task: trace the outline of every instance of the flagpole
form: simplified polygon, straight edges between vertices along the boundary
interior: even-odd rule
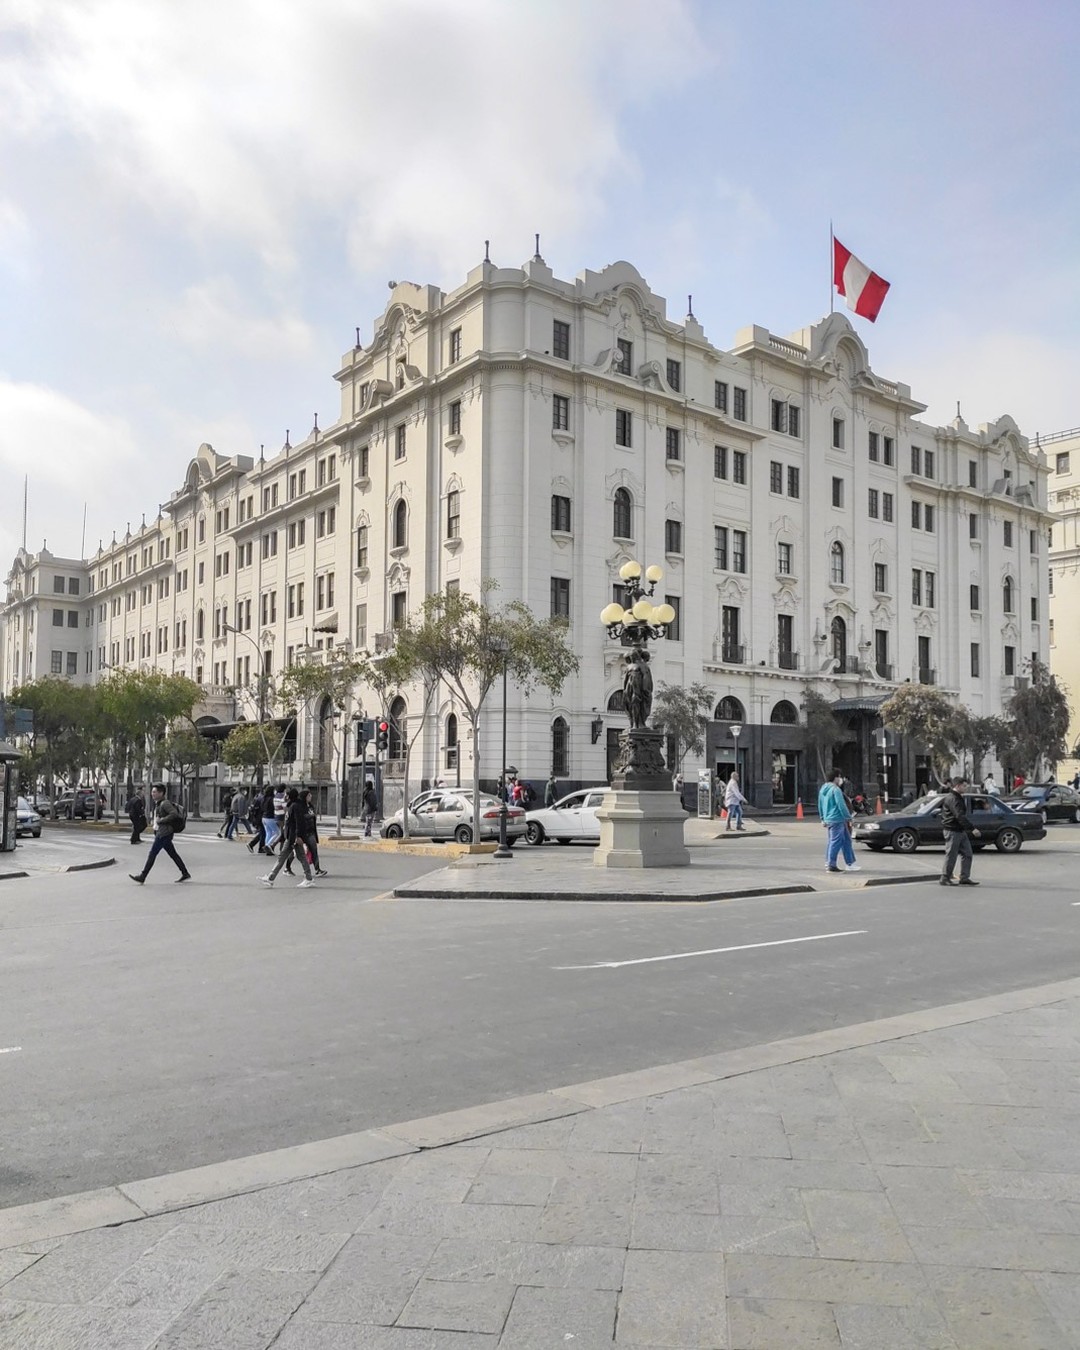
[[[834,259],[835,255],[833,225],[832,219],[830,219],[829,271],[830,308],[829,311],[830,315],[834,313],[835,285],[834,276]]]

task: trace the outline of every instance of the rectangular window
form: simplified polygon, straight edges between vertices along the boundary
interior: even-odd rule
[[[449,364],[457,363],[461,359],[462,345],[462,329],[458,327],[450,331],[449,340]]]
[[[1052,568],[1048,572],[1048,592],[1050,596],[1054,595],[1054,572]]]
[[[977,487],[977,462],[974,460],[969,460],[968,465],[968,485],[973,488]]]
[[[680,429],[667,426],[665,440],[667,461],[679,461],[681,457],[681,436]]]
[[[357,526],[356,535],[356,555],[355,566],[359,569],[366,568],[368,564],[368,525]]]
[[[793,466],[789,466],[787,472],[787,494],[789,498],[798,499],[800,496],[800,468]]]
[[[327,607],[332,608],[335,602],[335,572],[328,572],[326,575],[327,597]]]
[[[571,533],[571,498],[554,494],[551,499],[551,528],[553,532],[566,533]]]
[[[788,434],[794,437],[799,437],[801,429],[801,409],[797,406],[789,405],[788,412]]]
[[[460,435],[461,431],[461,401],[454,401],[449,404],[448,411],[448,434],[452,436]],[[365,471],[363,476],[367,476]]]
[[[787,432],[788,420],[787,416],[788,406],[784,401],[773,399],[771,403],[771,427],[774,432]]]
[[[980,677],[980,644],[973,641],[970,645],[970,673],[971,677],[976,678]]]
[[[1037,622],[1039,618],[1038,598],[1033,595],[1030,599],[1030,617],[1033,622]]]
[[[551,577],[550,585],[551,617],[569,620],[570,616],[570,582],[569,578]]]
[[[868,457],[871,462],[879,462],[880,458],[880,436],[878,432],[870,431],[868,434]]]
[[[678,360],[668,359],[666,363],[667,383],[674,392],[681,392],[681,364]]]
[[[891,678],[892,673],[889,666],[889,630],[875,629],[874,634],[874,649],[875,663],[879,677],[884,678]]]
[[[837,418],[832,418],[832,442],[833,448],[844,449],[845,425],[843,419]]]
[[[741,616],[739,607],[724,605],[721,612],[721,650],[722,659],[727,662],[741,663],[743,658],[742,646],[740,642]]]
[[[777,494],[782,494],[783,490],[783,465],[779,462],[773,460],[770,464],[770,492]]]
[[[52,651],[51,656],[50,673],[59,675],[63,673],[63,653],[59,651]]]
[[[732,454],[732,481],[736,484],[745,485],[747,481],[747,456],[745,451],[734,450]]]
[[[893,522],[894,518],[894,497],[892,493],[887,492],[883,492],[882,497],[882,519],[886,522]]]
[[[911,506],[911,520],[912,528],[918,530],[922,528],[922,504],[917,501],[912,501]]]
[[[291,501],[295,499],[297,495],[297,477],[296,473],[291,473],[288,478],[287,500]]]
[[[294,548],[303,546],[305,542],[306,530],[306,520],[300,520],[290,524],[288,531],[288,548]]]
[[[399,424],[395,429],[395,460],[400,460],[404,458],[406,454],[406,428],[404,424]]]
[[[668,518],[665,522],[665,553],[670,554],[682,554],[682,522]]]
[[[1068,474],[1070,470],[1070,452],[1058,453],[1055,458],[1055,470],[1058,475]]]
[[[918,606],[922,606],[922,574],[920,569],[913,569],[912,574],[912,603]]]
[[[911,448],[911,473],[917,476],[921,474],[922,470],[922,452],[920,447],[913,445]]]
[[[732,530],[732,570],[737,573],[746,573],[747,567],[747,535],[745,531]]]
[[[355,623],[355,645],[358,650],[364,650],[367,645],[367,603],[356,604]]]
[[[933,533],[935,529],[935,507],[931,504],[924,504],[923,516],[924,520],[924,529],[926,532]]]
[[[1048,622],[1048,631],[1049,645],[1052,647],[1056,645],[1055,636],[1055,624],[1054,619],[1050,618]]]
[[[1007,520],[1003,522],[1003,542],[1005,547],[1013,547],[1013,522]]]
[[[931,639],[927,636],[920,636],[917,640],[919,679],[920,683],[934,683],[934,674],[931,667]]]
[[[894,466],[895,462],[895,447],[893,438],[887,435],[882,437],[882,448],[883,446],[882,460],[884,465],[890,467]]]
[[[714,445],[714,478],[725,481],[728,477],[728,451],[727,447],[719,445]]]
[[[923,476],[929,479],[934,479],[935,461],[934,451],[927,449],[923,453]]]
[[[875,519],[879,518],[879,491],[872,488],[868,490],[868,511],[869,517]]]
[[[842,508],[844,504],[844,481],[842,478],[832,477],[832,505],[838,508]]]
[[[1029,530],[1029,552],[1033,555],[1037,554],[1038,550],[1038,541],[1037,532],[1034,530]]]
[[[681,641],[681,600],[680,596],[665,595],[665,601],[675,610],[675,617],[667,627],[666,638],[675,641]]]
[[[369,478],[370,456],[370,449],[368,445],[364,445],[359,448],[358,457],[358,476],[361,480]]]
[[[979,536],[979,515],[975,512],[971,512],[969,516],[969,539],[977,539]]]
[[[1011,646],[1005,646],[1004,651],[1004,674],[1007,676],[1014,676],[1016,672],[1015,648]]]
[[[935,584],[936,580],[935,573],[928,571],[924,572],[924,583],[925,603],[928,608],[935,608],[936,603],[935,598]]]
[[[628,447],[632,446],[632,416],[631,411],[617,408],[615,412],[615,441],[618,446]]]
[[[883,594],[888,593],[887,572],[887,565],[880,563],[874,563],[874,589],[876,593]]]
[[[460,493],[456,489],[447,493],[446,526],[446,539],[460,539]]]
[[[571,328],[569,323],[555,319],[553,323],[553,354],[556,359],[570,360],[570,338]]]
[[[714,526],[714,569],[719,570],[728,570],[728,550],[729,532],[727,527]]]
[[[277,530],[263,535],[261,541],[261,558],[266,559],[277,555],[278,547],[278,539]]]
[[[632,375],[633,359],[633,345],[630,340],[619,338],[617,342],[614,363],[614,370],[627,376]]]
[[[714,381],[714,405],[717,409],[726,413],[728,409],[728,383],[721,381]]]
[[[53,593],[63,595],[65,592],[65,579],[61,576],[54,576],[53,581]]]
[[[735,386],[732,391],[733,399],[733,404],[732,415],[735,420],[743,421],[747,421],[747,393],[746,389]]]
[[[778,542],[777,549],[777,568],[778,574],[785,576],[792,576],[792,545],[787,542]]]
[[[79,624],[79,616],[78,611],[74,610],[67,611],[67,628],[78,628]],[[166,578],[165,584],[167,595],[168,581]]]
[[[66,652],[66,674],[70,676],[77,675],[78,671],[78,652]]]
[[[567,396],[556,394],[553,396],[552,415],[552,426],[554,430],[569,430],[569,420],[570,400]]]
[[[980,586],[972,583],[969,587],[969,606],[972,611],[979,611],[981,607],[980,602]]]
[[[794,653],[794,617],[789,614],[777,614],[777,645],[780,667],[784,669],[795,669],[795,664],[792,660]]]

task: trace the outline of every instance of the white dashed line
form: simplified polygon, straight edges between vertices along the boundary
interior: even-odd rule
[[[602,962],[584,965],[556,967],[552,969],[565,971],[573,970],[611,969],[644,964],[676,960],[702,956],[727,953],[865,934],[869,930],[851,930],[842,932],[814,935],[713,949],[687,952],[621,961]]]

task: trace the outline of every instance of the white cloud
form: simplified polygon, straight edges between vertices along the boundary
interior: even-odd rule
[[[173,333],[192,347],[204,352],[216,348],[230,349],[242,358],[250,360],[265,358],[290,360],[310,355],[314,344],[314,334],[309,324],[296,314],[261,316],[245,312],[248,302],[230,278],[215,278],[187,288],[166,322]]]
[[[686,0],[667,0],[661,22],[650,0],[457,0],[451,6],[431,0],[230,0],[54,0],[46,6],[22,0],[7,21],[21,57],[0,67],[0,105],[8,109],[0,137],[45,143],[67,134],[89,147],[96,168],[124,198],[135,197],[198,237],[238,238],[278,271],[295,263],[300,233],[313,218],[334,222],[347,235],[355,264],[362,271],[415,250],[447,270],[474,261],[485,236],[517,258],[535,229],[564,233],[599,213],[608,176],[632,163],[619,131],[623,112],[677,73],[684,78],[705,62]]]
[[[0,266],[19,279],[28,276],[30,271],[31,235],[29,224],[23,211],[13,201],[0,199]]]

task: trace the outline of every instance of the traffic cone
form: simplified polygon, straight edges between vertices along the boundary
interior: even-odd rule
[[[883,814],[883,801],[880,795],[876,797],[875,814],[879,815]]]
[[[796,820],[804,820],[804,813],[802,799],[798,797],[797,801]]]

